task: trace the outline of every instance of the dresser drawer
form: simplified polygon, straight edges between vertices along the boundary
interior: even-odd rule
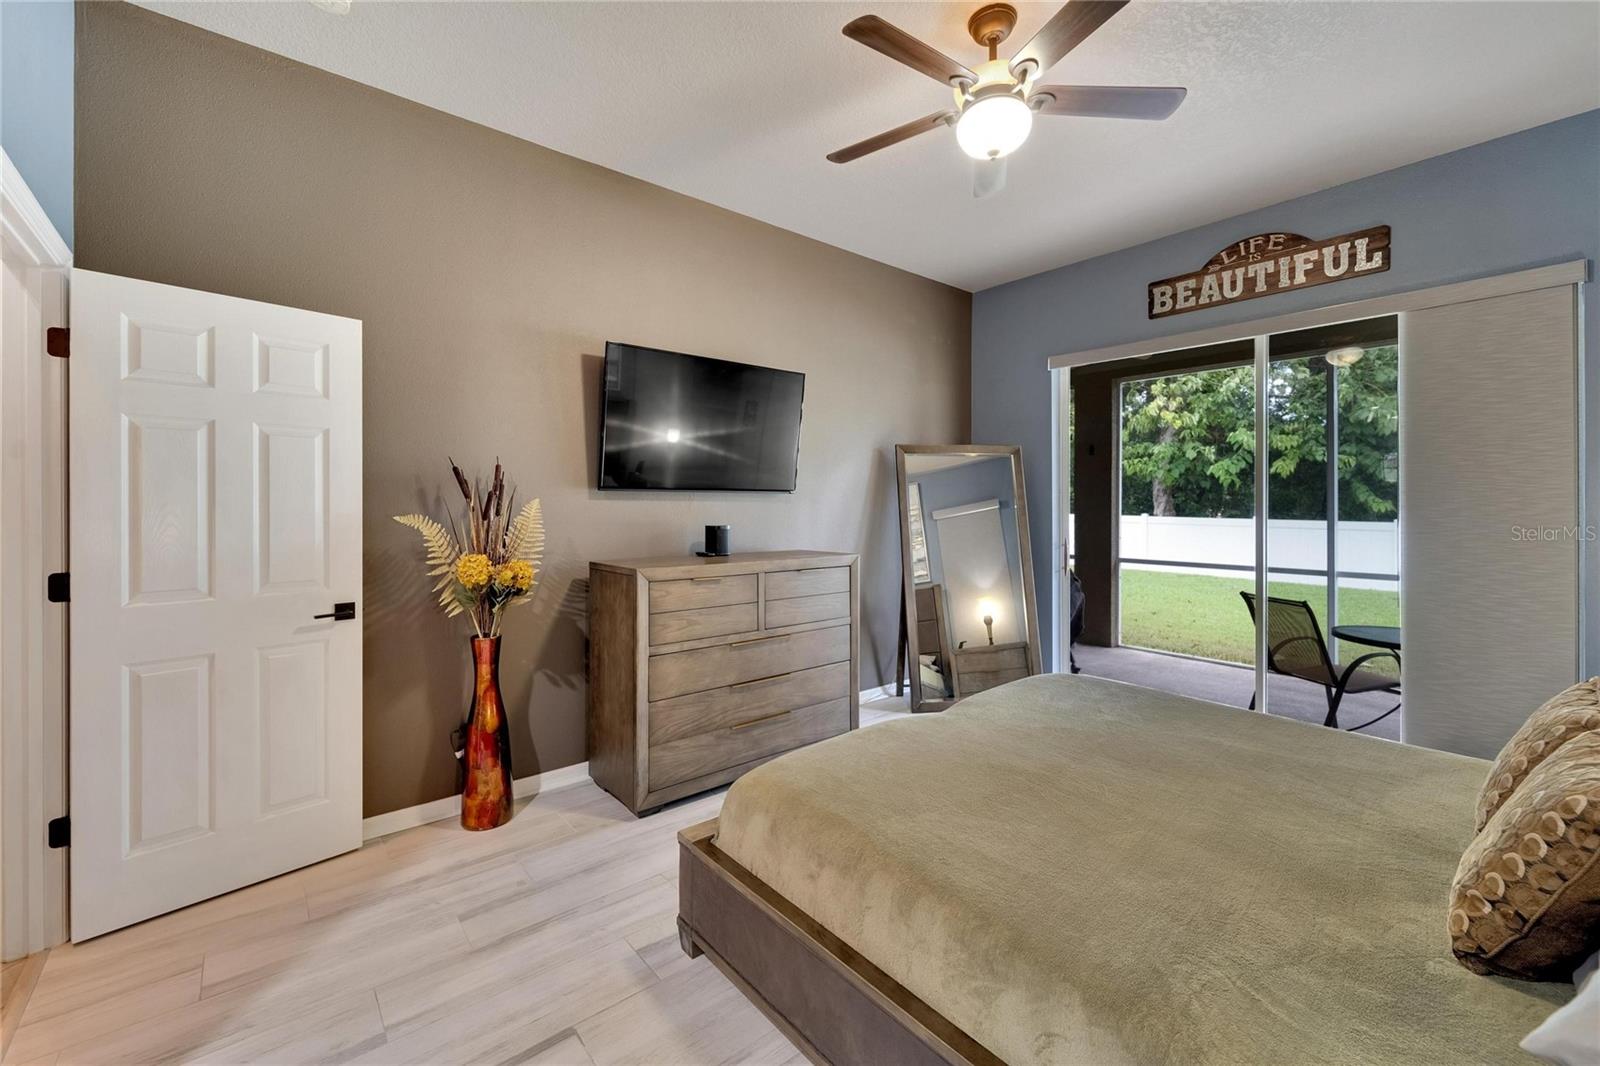
[[[961,690],[965,695],[992,688],[1029,675],[1026,644],[1007,644],[956,650],[955,656]]]
[[[1027,647],[1020,643],[989,646],[966,647],[955,651],[958,667],[963,673],[970,669],[976,672],[983,671],[1027,670]]]
[[[652,645],[660,645],[703,638],[750,632],[757,630],[757,606],[754,602],[650,614],[649,622],[649,640]]]
[[[756,602],[757,597],[757,574],[743,574],[723,577],[698,577],[686,579],[649,582],[649,611],[655,613]]]
[[[720,730],[779,712],[800,708],[849,696],[850,663],[840,662],[649,703],[649,743],[652,747],[693,735]]]
[[[770,572],[767,576],[766,599],[772,600],[812,596],[833,593],[848,593],[850,589],[850,570],[847,566],[815,569]]]
[[[653,701],[769,677],[783,673],[848,660],[851,656],[851,626],[844,625],[825,629],[755,638],[706,648],[651,656],[648,666],[647,699]]]
[[[850,702],[847,697],[805,707],[769,712],[711,732],[692,735],[650,747],[648,781],[650,790],[663,788],[716,771],[779,753],[842,733],[849,729]]]
[[[821,595],[768,600],[765,605],[765,619],[763,628],[772,629],[813,622],[834,619],[848,619],[850,612],[850,601],[848,593],[833,593]]]

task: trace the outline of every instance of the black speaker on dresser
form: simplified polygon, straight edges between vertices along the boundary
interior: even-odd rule
[[[704,550],[696,554],[707,557],[718,557],[730,555],[730,543],[731,527],[725,524],[721,525],[706,525],[705,530],[705,545]]]

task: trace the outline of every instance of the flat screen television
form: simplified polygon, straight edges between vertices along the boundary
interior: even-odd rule
[[[805,374],[609,341],[606,347],[598,488],[613,490],[795,491]]]

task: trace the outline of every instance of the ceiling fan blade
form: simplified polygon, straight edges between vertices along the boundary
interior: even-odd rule
[[[933,113],[829,154],[826,159],[835,163],[845,163],[926,132],[936,129],[946,124],[954,113],[947,110]]]
[[[1042,85],[1035,88],[1030,96],[1030,104],[1042,97],[1052,98],[1034,105],[1039,114],[1128,119],[1159,120],[1168,118],[1186,98],[1187,89],[1178,87],[1100,86],[1074,86]]]
[[[843,28],[844,35],[947,85],[960,80],[976,83],[978,77],[974,72],[925,43],[874,15],[868,15],[853,20]]]
[[[974,160],[974,172],[973,195],[975,199],[984,199],[999,192],[1005,187],[1007,171],[1007,158],[1001,157],[993,160]]]
[[[1048,20],[1011,60],[1010,68],[1015,72],[1024,63],[1038,64],[1032,78],[1041,76],[1120,10],[1129,0],[1070,0]]]

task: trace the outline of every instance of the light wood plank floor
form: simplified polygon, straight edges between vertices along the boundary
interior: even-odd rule
[[[590,781],[526,800],[509,825],[487,833],[466,834],[453,821],[424,826],[371,842],[361,850],[48,955],[6,968],[7,1064],[198,1062],[524,1063],[533,1064],[804,1063],[802,1055],[703,957],[690,961],[677,946],[677,831],[720,810],[722,789],[639,820]],[[903,701],[881,700],[862,706],[863,725],[903,715]]]

